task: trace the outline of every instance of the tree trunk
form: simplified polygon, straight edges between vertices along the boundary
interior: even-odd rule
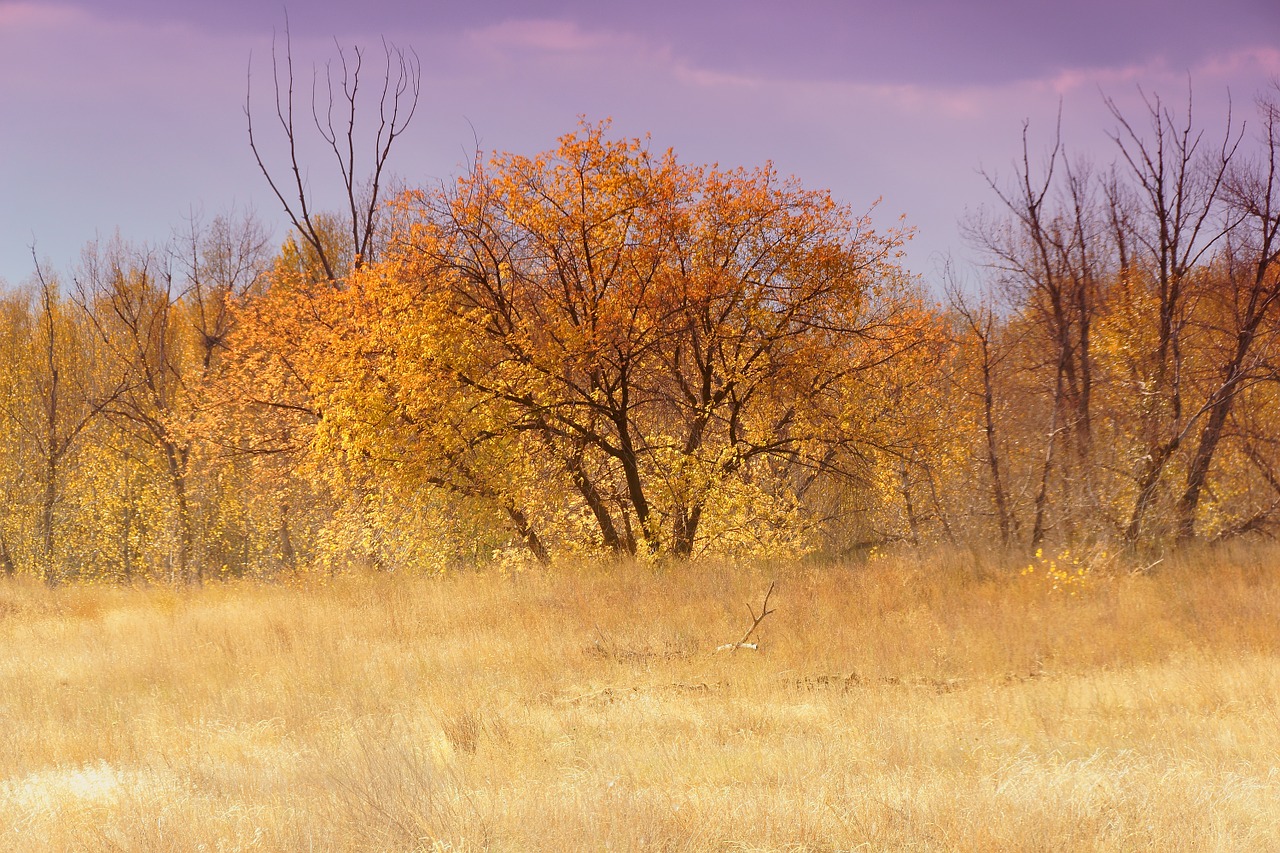
[[[638,459],[625,428],[625,423],[620,425],[621,449],[619,460],[623,468],[630,502],[636,514],[647,549],[652,554],[657,553],[660,546],[660,538],[657,532],[652,528],[651,513],[644,491],[638,467]]]
[[[191,566],[193,546],[193,536],[188,501],[184,459],[185,454],[171,442],[166,441],[162,444],[177,508],[177,519],[179,540],[178,547],[178,573],[184,583],[194,582],[198,584],[203,583],[203,571],[198,566],[193,575]]]
[[[1131,544],[1136,543],[1141,533],[1141,527],[1146,514],[1153,502],[1166,464],[1180,444],[1180,440],[1176,437],[1169,441],[1152,449],[1146,457],[1148,461],[1138,479],[1138,493],[1132,513],[1124,535],[1125,541]]]
[[[1013,533],[1007,498],[1000,465],[994,413],[994,390],[986,344],[984,339],[983,346],[984,425],[989,470],[991,472],[993,496],[999,527],[1001,545],[1007,547],[1010,543]]]
[[[529,522],[526,515],[518,508],[507,506],[506,511],[518,534],[537,560],[544,565],[549,565],[551,561],[550,554]]]
[[[682,507],[674,514],[672,551],[675,556],[682,559],[691,558],[703,509],[703,505],[699,504],[691,509]]]
[[[49,587],[56,586],[58,580],[54,557],[54,512],[57,495],[57,482],[58,469],[56,457],[51,453],[46,457],[45,472],[45,479],[40,519],[40,539],[41,543],[40,568],[42,578]]]
[[[7,540],[2,531],[0,534],[0,564],[3,568],[5,575],[12,578],[16,573],[16,566],[9,548]]]
[[[916,547],[920,545],[919,524],[911,492],[908,466],[904,464],[900,469],[900,477],[901,491],[903,499],[911,544]]]
[[[1048,489],[1053,465],[1054,451],[1057,440],[1059,411],[1062,400],[1061,376],[1059,376],[1051,417],[1039,485],[1034,503],[1035,511],[1031,543],[1033,548],[1042,544],[1047,534]]]
[[[1272,301],[1268,298],[1260,303],[1255,302],[1249,307],[1254,310],[1237,336],[1235,353],[1224,370],[1224,379],[1214,398],[1192,462],[1188,470],[1185,488],[1177,504],[1175,517],[1177,541],[1190,541],[1195,535],[1195,519],[1201,494],[1206,483],[1211,465],[1233,405],[1238,387],[1245,375],[1245,363],[1259,327]]]
[[[605,501],[588,475],[583,462],[583,448],[579,447],[564,461],[572,479],[592,513],[600,530],[602,542],[605,548],[616,553],[629,553],[634,555],[634,541],[627,543],[618,535],[617,530]]]
[[[297,569],[297,561],[295,549],[292,542],[291,531],[289,521],[289,506],[286,501],[282,501],[279,510],[279,517],[278,534],[281,562],[283,567],[292,572]]]

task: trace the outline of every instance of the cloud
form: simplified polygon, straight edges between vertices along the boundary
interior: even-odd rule
[[[1254,48],[1231,52],[1210,57],[1198,66],[1195,73],[1214,78],[1226,78],[1253,75],[1275,78],[1280,76],[1280,49],[1272,48]]]
[[[601,31],[587,31],[573,21],[542,19],[537,20],[506,20],[494,25],[473,30],[468,33],[468,38],[478,45],[492,49],[507,49],[514,48],[551,53],[585,53],[599,51],[626,39]]]
[[[1028,82],[1059,95],[1065,95],[1082,90],[1095,91],[1138,84],[1146,86],[1170,85],[1185,87],[1189,82],[1193,87],[1229,84],[1243,80],[1256,81],[1280,75],[1280,50],[1269,48],[1245,48],[1206,56],[1190,67],[1180,68],[1171,65],[1162,58],[1143,64],[1132,64],[1108,67],[1082,67],[1065,69],[1045,79]]]
[[[492,61],[521,62],[546,60],[591,63],[617,62],[627,64],[638,59],[643,62],[662,61],[669,54],[643,37],[611,29],[585,27],[575,21],[551,18],[507,19],[490,25],[466,30],[460,38],[472,62],[477,54]]]
[[[19,31],[61,28],[89,18],[83,10],[70,6],[17,2],[0,2],[0,36],[14,35]]]

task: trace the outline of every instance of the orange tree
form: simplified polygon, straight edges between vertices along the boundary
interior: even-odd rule
[[[396,201],[384,256],[325,292],[326,350],[309,382],[320,418],[319,442],[354,467],[377,471],[383,483],[433,484],[499,511],[541,560],[555,547],[599,547],[618,552],[687,556],[704,550],[757,548],[773,535],[794,531],[807,489],[820,478],[866,478],[873,459],[903,450],[876,394],[904,358],[941,327],[896,263],[903,233],[880,233],[824,192],[810,191],[766,168],[730,171],[681,164],[671,151],[654,155],[643,140],[610,140],[603,125],[585,125],[540,156],[497,155],[441,190],[409,192]]]

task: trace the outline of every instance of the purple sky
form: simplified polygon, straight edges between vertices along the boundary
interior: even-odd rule
[[[674,147],[684,161],[756,166],[766,160],[862,210],[882,197],[875,221],[888,227],[902,214],[920,230],[907,255],[910,267],[933,281],[941,254],[967,255],[956,222],[970,209],[993,202],[978,169],[1009,175],[1027,119],[1037,151],[1049,144],[1061,99],[1065,141],[1073,152],[1112,159],[1100,89],[1136,116],[1140,86],[1182,109],[1191,77],[1197,114],[1217,128],[1230,91],[1238,116],[1250,116],[1254,96],[1280,75],[1280,1],[1271,0],[1109,0],[976,2],[855,0],[653,0],[644,4],[593,0],[322,1],[288,3],[296,63],[303,73],[334,55],[333,41],[376,47],[379,35],[415,49],[422,59],[424,88],[420,112],[391,165],[410,184],[454,175],[478,136],[482,148],[532,153],[549,148],[584,115],[593,120],[612,115],[617,133],[652,133],[655,148]],[[283,237],[282,218],[248,151],[242,109],[251,54],[260,93],[266,95],[272,30],[283,28],[284,6],[255,0],[132,0],[68,3],[0,0],[0,280],[21,283],[31,274],[30,244],[59,270],[70,270],[85,241],[119,231],[127,239],[158,244],[194,210],[208,218],[234,207],[253,209]],[[331,177],[327,161],[316,159],[311,176],[318,193]]]

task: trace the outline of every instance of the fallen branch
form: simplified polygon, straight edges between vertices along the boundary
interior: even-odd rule
[[[768,603],[776,584],[774,580],[770,585],[763,602],[760,614],[757,616],[753,608],[748,604],[749,611],[753,619],[753,623],[743,636],[738,642],[726,644],[717,647],[716,652],[729,651],[740,649],[758,650],[760,644],[748,642],[764,618],[775,611],[768,608]]]
[[[1144,576],[1150,573],[1153,569],[1164,561],[1164,556],[1147,565],[1144,567],[1138,567],[1131,570],[1130,574]]]

